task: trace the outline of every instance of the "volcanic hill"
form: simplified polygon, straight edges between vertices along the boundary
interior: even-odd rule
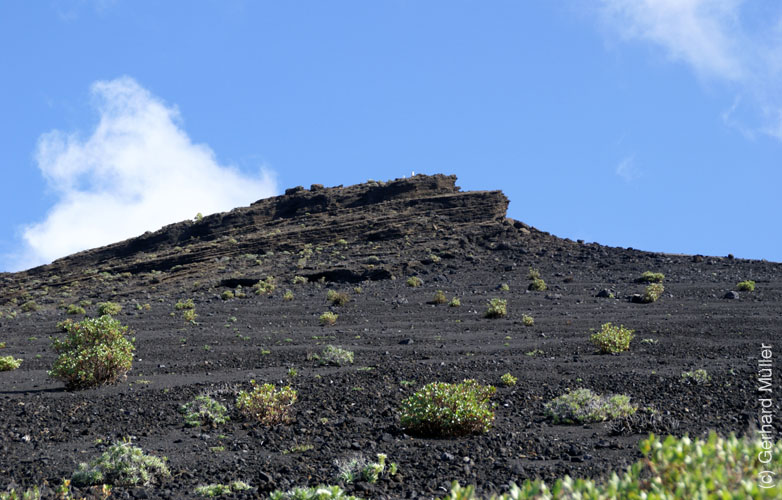
[[[782,309],[782,265],[764,261],[654,253],[561,239],[506,217],[508,199],[499,191],[461,192],[454,176],[421,176],[345,187],[298,187],[246,207],[177,223],[132,239],[65,257],[45,266],[0,277],[0,354],[23,359],[20,368],[0,374],[0,486],[56,485],[120,438],[129,438],[148,453],[167,457],[172,477],[145,487],[115,488],[111,498],[191,498],[196,486],[242,480],[252,487],[229,498],[262,498],[276,488],[337,483],[334,460],[385,453],[398,467],[398,474],[373,483],[342,484],[350,493],[367,498],[435,498],[445,495],[453,479],[491,493],[528,478],[602,477],[639,459],[638,442],[650,431],[675,434],[746,433],[757,416],[757,363],[761,344],[777,340]],[[62,336],[56,325],[65,319],[97,315],[97,304],[108,300],[123,306],[116,318],[133,330],[137,352],[126,381],[74,392],[46,375],[56,358],[50,338]],[[497,386],[495,420],[488,433],[451,439],[410,436],[399,424],[399,403],[429,381],[459,382],[468,377]],[[626,394],[639,408],[654,407],[658,415],[646,422],[559,425],[546,416],[545,404],[570,389],[585,388],[604,394]],[[291,385],[299,392],[291,423],[266,428],[242,417],[233,406],[237,390],[249,388],[250,380]],[[186,427],[179,408],[199,394],[208,394],[228,406],[231,420],[217,429]],[[617,355],[599,354],[589,336],[609,321],[636,330],[630,350]],[[646,270],[664,274],[664,291],[655,302],[641,303],[646,285],[637,281]],[[353,351],[355,361],[338,366],[320,364],[316,357],[329,344]],[[507,300],[506,317],[484,317],[490,299]],[[696,384],[682,373],[706,369],[710,381]],[[187,321],[177,304],[190,300],[197,316]],[[548,288],[531,290],[530,270],[537,271]],[[461,306],[433,303],[438,289]],[[329,290],[346,294],[346,304],[326,300]],[[736,291],[738,281],[755,280],[753,292]],[[513,387],[499,383],[504,372],[519,378]],[[334,325],[320,323],[324,311],[338,315]],[[782,417],[773,425],[782,432]]]

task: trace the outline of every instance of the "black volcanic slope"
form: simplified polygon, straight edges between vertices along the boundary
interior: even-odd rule
[[[717,257],[667,255],[563,240],[505,217],[508,200],[500,191],[460,192],[453,176],[418,176],[408,179],[332,188],[292,188],[283,195],[197,221],[186,221],[114,245],[83,252],[25,272],[0,275],[0,354],[24,359],[20,369],[0,373],[0,489],[10,485],[58,484],[82,462],[98,456],[111,442],[127,436],[149,453],[168,457],[172,478],[144,489],[114,488],[115,498],[189,498],[197,485],[244,480],[254,488],[237,498],[264,497],[271,489],[336,482],[334,459],[383,453],[400,466],[397,477],[374,484],[345,485],[346,489],[366,498],[437,498],[453,480],[474,484],[483,492],[500,491],[511,481],[565,475],[601,477],[638,459],[637,444],[645,434],[601,424],[581,426],[555,425],[544,416],[544,404],[572,387],[627,394],[639,406],[652,406],[677,425],[673,433],[746,432],[757,415],[757,361],[762,343],[777,345],[782,311],[782,264]],[[71,392],[46,375],[55,358],[49,338],[60,335],[55,325],[67,317],[66,306],[88,299],[87,315],[97,315],[95,303],[111,300],[124,306],[118,318],[136,333],[136,359],[126,382],[91,390]],[[487,434],[456,439],[426,439],[407,436],[399,426],[398,403],[430,381],[457,382],[466,377],[497,385],[495,424]],[[266,428],[243,419],[233,406],[236,390],[249,387],[250,380],[295,386],[299,395],[292,424]],[[200,393],[207,393],[229,405],[232,421],[215,430],[187,428],[178,408]],[[609,321],[635,329],[630,351],[614,356],[596,354],[589,333]],[[665,293],[656,303],[640,304],[627,299],[645,288],[635,281],[644,270],[665,273]],[[344,367],[322,366],[307,357],[330,344],[355,351],[355,363]],[[485,319],[486,302],[494,297],[508,299],[507,318]],[[189,298],[194,300],[198,324],[186,323],[174,303]],[[682,372],[705,368],[713,379],[707,384],[686,384]],[[549,290],[528,291],[528,268],[538,268]],[[755,292],[739,292],[738,300],[723,297],[745,278],[758,282]],[[271,294],[256,295],[250,286],[271,275],[278,285]],[[429,304],[437,289],[461,300],[461,307]],[[349,293],[351,302],[338,308],[325,300],[328,289]],[[321,326],[318,316],[329,309],[340,315],[334,326]],[[508,371],[520,379],[515,387],[501,387],[499,377]],[[424,285],[415,289],[405,284],[409,276],[420,276]],[[612,289],[616,298],[595,297],[601,289]],[[533,326],[522,325],[522,313],[535,317]],[[224,300],[221,294],[230,290],[238,297]],[[282,300],[287,289],[294,300]]]

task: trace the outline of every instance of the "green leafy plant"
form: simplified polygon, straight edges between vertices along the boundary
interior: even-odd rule
[[[199,486],[194,489],[194,493],[199,496],[202,496],[212,498],[225,495],[236,492],[245,491],[252,488],[246,483],[242,481],[234,481],[228,484],[212,484]]]
[[[16,359],[12,356],[0,356],[0,371],[11,371],[16,369],[20,366],[24,359]]]
[[[21,311],[24,312],[34,312],[38,310],[40,306],[34,301],[30,300],[25,302],[20,306]]]
[[[320,364],[340,366],[347,364],[353,363],[354,359],[354,352],[337,347],[332,345],[328,345],[317,358]]]
[[[85,308],[81,306],[76,304],[72,304],[70,305],[69,305],[66,311],[68,315],[82,315],[86,314]]]
[[[500,285],[500,290],[503,291],[509,291],[510,289],[509,285],[506,283],[504,283]]]
[[[601,353],[608,354],[613,354],[628,350],[631,341],[634,337],[634,330],[627,329],[622,325],[616,326],[609,322],[602,325],[600,331],[593,334],[590,339],[593,344],[599,348]]]
[[[253,289],[257,295],[271,294],[275,290],[276,286],[276,281],[274,276],[268,276],[263,280],[261,280],[253,286]]]
[[[126,338],[129,328],[107,314],[98,318],[88,318],[78,322],[63,322],[63,327],[68,334],[64,340],[54,339],[53,348],[59,355],[48,375],[64,381],[67,389],[82,389],[115,382],[126,375],[131,368],[133,358],[134,340]]]
[[[206,395],[199,395],[189,402],[180,407],[180,412],[183,413],[186,425],[190,427],[207,426],[214,428],[225,423],[230,419],[227,414],[227,408],[222,404]]]
[[[283,300],[286,301],[290,301],[294,300],[294,293],[290,290],[286,290],[283,295]]]
[[[175,309],[178,310],[190,310],[195,309],[195,305],[193,299],[189,299],[182,301],[183,300],[178,301],[175,305]]]
[[[339,486],[318,485],[320,486],[306,488],[300,487],[286,491],[276,490],[269,495],[269,500],[363,500],[362,498],[346,494]]]
[[[447,298],[445,294],[442,290],[437,290],[435,293],[431,302],[434,304],[444,304],[447,302]]]
[[[102,302],[97,304],[97,311],[100,316],[108,315],[113,316],[118,315],[122,308],[120,304],[113,302],[107,301],[109,302]]]
[[[527,278],[530,280],[535,280],[540,278],[540,273],[538,269],[531,267],[529,267]]]
[[[328,311],[320,315],[319,320],[322,325],[334,325],[338,319],[338,315],[332,312]]]
[[[362,481],[371,483],[375,483],[382,477],[394,476],[397,471],[397,466],[394,462],[389,465],[388,470],[386,470],[387,455],[383,454],[377,454],[377,461],[372,461],[360,455],[344,460],[338,460],[336,464],[338,471],[337,478],[345,483],[349,484],[358,481]]]
[[[508,387],[516,385],[518,379],[511,374],[510,373],[506,373],[502,375],[500,379],[503,384],[504,385]]]
[[[438,382],[430,383],[401,403],[401,426],[412,434],[436,437],[454,437],[485,432],[489,430],[494,419],[494,413],[489,399],[496,391],[496,387],[479,385],[477,381],[470,379],[458,384]]]
[[[646,271],[635,281],[642,283],[662,283],[665,277],[663,273],[657,273]]]
[[[230,290],[226,290],[222,292],[221,297],[222,300],[229,300],[234,298],[235,296],[234,292]]]
[[[461,306],[461,302],[459,298],[457,297],[453,297],[449,303],[449,307],[459,307]]]
[[[236,406],[244,415],[268,426],[289,422],[291,420],[290,413],[293,405],[297,399],[297,392],[289,386],[285,386],[278,389],[272,384],[257,385],[255,381],[251,379],[252,391],[240,391],[237,397]]]
[[[751,280],[744,280],[746,281],[742,281],[737,284],[737,289],[740,291],[744,291],[751,292],[755,290],[755,285],[756,285],[755,281]]]
[[[494,298],[489,301],[487,310],[484,316],[487,318],[501,318],[507,316],[507,300],[498,298]]]
[[[292,282],[294,285],[301,284],[305,284],[309,281],[308,280],[306,277],[302,276],[295,276],[292,281]]]
[[[557,423],[573,424],[604,421],[631,414],[635,412],[637,408],[629,403],[629,397],[624,395],[605,396],[593,393],[588,389],[576,389],[556,398],[545,405],[545,414]]]
[[[530,284],[528,285],[528,289],[532,291],[544,291],[548,288],[544,280],[540,278],[537,278],[532,280]]]
[[[681,376],[683,381],[690,383],[705,384],[711,381],[711,377],[706,370],[702,369],[697,369],[693,371],[683,372]]]
[[[411,276],[413,277],[409,277],[406,281],[407,286],[414,287],[419,287],[423,285],[423,282],[419,277],[415,276]]]
[[[88,463],[81,463],[72,476],[73,483],[78,486],[87,486],[104,483],[116,486],[124,486],[147,485],[155,481],[161,480],[170,475],[164,459],[145,454],[141,448],[135,447],[128,441],[122,441],[114,444],[98,458]]]
[[[331,302],[334,306],[343,306],[347,304],[350,299],[347,293],[341,292],[337,292],[334,290],[328,290],[327,295],[327,300]]]
[[[533,326],[534,324],[534,318],[531,316],[524,314],[522,316],[522,324],[525,326]]]
[[[651,303],[657,301],[662,295],[664,291],[664,286],[659,283],[652,283],[646,287],[645,291],[641,298],[641,302],[646,303]]]
[[[182,315],[184,320],[189,323],[194,324],[196,323],[196,319],[198,316],[194,309],[188,309],[184,310]]]

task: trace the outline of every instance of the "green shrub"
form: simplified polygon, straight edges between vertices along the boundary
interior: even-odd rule
[[[460,299],[457,297],[453,297],[449,303],[449,307],[460,307],[461,305]]]
[[[534,324],[534,318],[531,316],[524,314],[522,316],[522,324],[525,326],[533,326]]]
[[[412,276],[414,277],[410,277],[406,280],[406,284],[411,287],[419,287],[423,285],[423,281],[418,277],[416,276]]]
[[[256,295],[271,294],[275,290],[276,286],[275,280],[274,276],[268,276],[263,280],[261,280],[253,286],[253,290],[255,291]]]
[[[608,353],[613,354],[628,350],[631,341],[634,337],[634,330],[627,329],[623,325],[615,326],[610,322],[602,325],[600,331],[592,335],[590,339],[592,343],[598,347],[601,353]]]
[[[689,383],[703,384],[708,383],[711,379],[711,377],[706,370],[702,369],[697,369],[697,370],[685,372],[682,373],[682,380]]]
[[[175,309],[178,310],[190,310],[195,309],[195,305],[193,299],[188,299],[184,301],[178,301],[175,305]]]
[[[343,306],[347,304],[350,300],[348,294],[343,292],[337,292],[334,290],[328,290],[327,295],[327,300],[331,302],[334,306]]]
[[[236,406],[244,415],[268,426],[289,422],[291,409],[297,398],[297,391],[288,386],[277,389],[271,384],[257,385],[255,381],[251,379],[252,391],[240,391],[237,397]]]
[[[187,322],[194,324],[197,322],[195,321],[198,316],[194,309],[188,309],[183,311],[183,319]]]
[[[510,373],[506,373],[501,376],[501,381],[504,385],[508,387],[516,385],[518,379],[511,374]]]
[[[97,304],[98,308],[98,314],[101,316],[108,315],[113,316],[118,315],[122,308],[120,304],[113,302],[108,302],[102,302]]]
[[[744,291],[751,292],[755,290],[755,281],[751,280],[744,280],[746,281],[739,282],[737,285],[737,289],[740,291]]]
[[[40,308],[39,307],[37,303],[31,300],[24,302],[20,307],[23,313],[24,312],[32,312],[36,311]]]
[[[17,491],[14,487],[7,491],[0,491],[0,500],[41,500],[42,496],[41,489],[37,486],[23,490]]]
[[[507,316],[507,300],[498,298],[494,298],[489,301],[487,310],[484,317],[491,318],[501,318]]]
[[[431,302],[438,305],[440,304],[444,304],[447,302],[447,298],[445,294],[442,290],[437,290],[435,293]]]
[[[520,487],[512,483],[509,493],[491,497],[491,500],[570,500],[578,498],[597,500],[646,498],[652,500],[697,499],[739,499],[770,500],[782,498],[782,484],[777,480],[782,474],[782,441],[764,441],[758,436],[739,439],[732,435],[724,439],[712,431],[707,439],[692,439],[686,436],[679,438],[670,435],[664,439],[652,434],[639,445],[644,458],[629,467],[622,474],[613,473],[603,482],[590,479],[572,479],[567,475],[550,486],[541,480],[526,480]],[[478,500],[473,486],[461,487],[454,481],[450,493],[442,500]],[[771,478],[770,482],[763,484],[764,478]]]
[[[642,296],[641,301],[644,303],[651,303],[657,301],[662,295],[664,291],[664,286],[659,283],[652,283],[646,287],[644,294]]]
[[[294,300],[294,293],[290,290],[286,290],[283,295],[283,300],[286,301],[290,301]]]
[[[333,486],[319,485],[321,486],[306,488],[296,488],[286,491],[276,490],[269,495],[269,500],[363,500],[362,498],[348,495],[338,486]]]
[[[205,395],[199,395],[189,402],[181,406],[180,410],[184,415],[186,425],[191,427],[204,426],[208,426],[213,428],[225,423],[230,419],[227,415],[227,411],[226,407],[217,401]]]
[[[503,291],[509,291],[510,289],[509,285],[505,283],[504,283],[500,285],[500,290]]]
[[[332,312],[328,311],[320,315],[319,320],[322,325],[334,325],[338,319],[338,315]]]
[[[11,371],[16,369],[20,366],[24,359],[16,359],[12,356],[0,356],[0,371]]]
[[[195,488],[194,493],[199,496],[209,497],[211,498],[229,494],[234,492],[245,491],[252,488],[246,483],[242,481],[235,481],[228,484],[214,484],[199,486]]]
[[[170,475],[168,468],[165,464],[164,459],[144,454],[142,449],[132,446],[128,440],[114,444],[98,458],[88,463],[81,463],[71,477],[75,486],[87,486],[99,484],[109,484],[115,486],[124,486],[147,485]]]
[[[53,340],[53,348],[59,355],[48,375],[64,381],[67,389],[82,389],[116,382],[131,369],[134,346],[134,339],[125,338],[129,328],[107,314],[98,318],[88,318],[78,322],[63,322],[63,327],[67,333],[65,340]]]
[[[645,271],[647,272],[642,273],[641,277],[636,280],[637,282],[644,283],[662,283],[665,277],[663,273],[654,273],[649,271]]]
[[[338,470],[337,478],[345,483],[349,484],[358,481],[362,481],[370,483],[376,483],[380,477],[394,476],[397,471],[397,465],[394,463],[390,464],[388,470],[386,470],[386,464],[387,456],[384,454],[377,454],[377,461],[374,462],[362,456],[356,456],[346,460],[340,460],[336,462]]]
[[[340,366],[347,364],[353,363],[354,359],[354,352],[330,345],[326,346],[326,347],[318,358],[320,364]]]
[[[629,403],[629,397],[624,395],[605,396],[592,393],[589,389],[576,389],[556,398],[545,405],[545,415],[553,419],[554,423],[576,424],[607,421],[619,417],[633,414],[637,408]]]
[[[229,300],[234,298],[235,296],[234,292],[230,290],[225,290],[227,291],[222,292],[221,297],[222,300]]]
[[[295,285],[300,284],[305,284],[309,281],[308,280],[306,277],[302,276],[295,276],[293,279],[292,283]]]
[[[532,291],[544,291],[548,288],[544,280],[540,278],[536,278],[529,284],[528,289]]]
[[[527,279],[532,280],[540,279],[540,273],[538,269],[531,267],[529,267]]]
[[[70,315],[82,315],[86,314],[86,312],[84,308],[79,305],[75,304],[70,304],[72,305],[69,305],[66,312]]]
[[[435,382],[428,384],[401,403],[401,426],[409,432],[421,436],[444,437],[454,437],[484,432],[488,432],[494,419],[494,413],[489,399],[496,391],[496,387],[479,385],[475,380],[470,379],[458,384]]]

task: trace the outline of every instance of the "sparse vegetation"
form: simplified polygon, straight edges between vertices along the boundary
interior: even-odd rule
[[[288,385],[277,389],[271,384],[258,385],[255,381],[251,379],[252,391],[240,391],[237,397],[236,404],[237,408],[247,417],[257,421],[263,425],[270,426],[289,422],[291,409],[297,398],[297,392]]]
[[[530,284],[528,285],[528,289],[532,291],[544,291],[548,288],[544,280],[540,278],[535,278],[537,279],[532,280]]]
[[[67,320],[61,323],[68,336],[63,340],[54,339],[53,348],[59,355],[48,375],[64,381],[67,389],[82,389],[116,382],[131,369],[135,339],[126,338],[129,328],[110,316],[106,315],[97,318],[88,318],[78,322]]]
[[[641,302],[646,303],[651,303],[657,301],[662,295],[664,291],[664,286],[659,283],[652,283],[646,287],[645,291],[641,298]]]
[[[102,302],[97,304],[97,310],[99,315],[102,316],[106,315],[113,316],[119,314],[122,308],[120,304],[113,302],[110,301],[106,302]]]
[[[319,356],[316,357],[320,364],[340,366],[347,364],[353,363],[354,359],[354,352],[337,347],[332,345],[328,345]]]
[[[199,486],[195,488],[194,493],[197,495],[212,498],[236,492],[245,491],[252,488],[246,483],[242,481],[234,481],[228,484],[214,484]]]
[[[188,309],[184,310],[182,315],[184,320],[189,323],[194,324],[196,323],[196,319],[198,316],[194,309]]]
[[[383,454],[377,454],[377,460],[374,462],[360,455],[344,460],[339,460],[335,463],[338,469],[337,479],[349,484],[358,481],[362,481],[370,483],[376,483],[383,476],[394,476],[397,471],[397,466],[394,462],[389,465],[388,470],[386,470],[387,455]]]
[[[12,356],[0,356],[0,372],[5,371],[11,371],[16,369],[20,366],[23,361],[22,359],[16,359]]]
[[[268,276],[263,280],[261,280],[253,286],[253,289],[257,295],[271,294],[275,290],[276,286],[276,281],[274,276]]]
[[[682,373],[682,380],[688,383],[704,384],[711,381],[711,377],[706,370],[702,369],[697,369],[697,370],[685,372]]]
[[[338,292],[334,290],[328,290],[327,295],[327,300],[331,302],[335,306],[343,306],[347,304],[350,299],[347,293],[342,292]]]
[[[214,428],[230,420],[227,414],[227,408],[219,402],[205,395],[199,395],[189,402],[180,407],[180,411],[184,414],[185,424],[190,427],[207,426]]]
[[[193,299],[189,299],[182,301],[183,300],[178,301],[175,305],[175,309],[178,310],[190,310],[195,309],[195,305]]]
[[[286,301],[290,301],[294,300],[294,293],[290,290],[286,290],[283,295],[283,300]]]
[[[488,318],[501,318],[507,316],[507,300],[498,298],[494,298],[489,301],[487,310],[484,316]]]
[[[602,325],[600,331],[593,334],[590,339],[593,344],[599,348],[601,353],[608,354],[613,354],[628,350],[631,341],[634,337],[634,330],[627,329],[622,325],[616,326],[609,322]]]
[[[755,285],[756,285],[755,281],[751,280],[744,280],[746,281],[742,281],[737,284],[737,288],[740,292],[741,291],[751,292],[755,290]]]
[[[297,275],[297,276],[294,277],[292,283],[295,285],[302,284],[306,284],[308,281],[306,277]]]
[[[114,444],[98,458],[88,463],[81,463],[72,476],[73,484],[79,486],[87,486],[99,484],[109,484],[115,486],[127,486],[146,485],[164,478],[170,475],[164,460],[157,457],[145,454],[142,449],[131,445],[129,441],[122,441]]]
[[[414,287],[419,287],[423,285],[423,282],[419,277],[415,276],[411,276],[413,277],[409,277],[406,281],[407,286]]]
[[[506,283],[504,283],[500,285],[500,291],[502,291],[506,292],[510,290],[510,288],[508,284]]]
[[[234,298],[235,296],[233,291],[229,290],[224,290],[226,291],[222,292],[221,297],[222,300],[229,300]]]
[[[409,432],[423,436],[440,437],[455,437],[488,431],[494,419],[494,414],[490,398],[496,391],[496,387],[479,385],[477,381],[470,379],[458,384],[439,382],[430,383],[401,403],[401,425]]]
[[[605,396],[593,393],[588,389],[576,389],[558,397],[545,405],[545,414],[556,423],[575,424],[606,421],[622,416],[630,415],[635,412],[637,408],[629,403],[629,397],[624,395]]]
[[[533,280],[540,279],[540,273],[538,269],[531,267],[529,267],[527,278],[529,280]]]
[[[306,488],[302,487],[295,488],[287,491],[276,490],[269,495],[269,500],[364,500],[362,498],[346,494],[339,486],[331,486],[321,485],[319,486]]]
[[[516,385],[518,379],[511,374],[510,373],[506,373],[502,375],[500,379],[503,384],[504,385],[508,387]]]
[[[461,306],[461,302],[459,298],[457,297],[453,297],[449,303],[449,307],[459,307]]]
[[[38,310],[40,306],[34,301],[30,300],[25,302],[20,306],[21,311],[24,312],[34,312]]]
[[[332,312],[328,311],[320,315],[319,320],[322,325],[334,325],[338,319],[338,315]]]
[[[433,304],[444,304],[447,302],[447,298],[445,294],[442,290],[437,290],[434,295],[432,301]]]
[[[656,273],[648,271],[642,273],[641,277],[636,280],[637,282],[644,283],[662,283],[665,277],[663,273]]]
[[[534,318],[531,316],[524,314],[522,316],[522,324],[525,326],[533,326],[534,324]]]
[[[70,315],[82,315],[86,314],[85,308],[77,304],[72,304],[67,307],[66,313]]]

